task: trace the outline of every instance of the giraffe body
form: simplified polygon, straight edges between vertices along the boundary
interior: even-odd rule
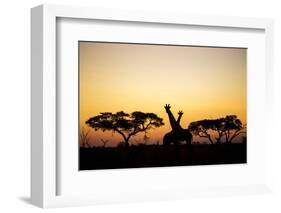
[[[163,141],[163,145],[172,145],[170,144],[178,145],[181,141],[186,143],[186,145],[191,145],[192,139],[192,135],[189,130],[185,129],[183,129],[179,132],[171,131],[168,133],[164,135]]]

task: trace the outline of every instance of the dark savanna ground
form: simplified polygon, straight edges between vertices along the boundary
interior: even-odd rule
[[[216,145],[200,144],[194,144],[189,147],[184,145],[174,146],[148,145],[131,146],[127,148],[125,147],[111,147],[105,148],[101,147],[87,148],[80,147],[80,159],[79,166],[80,170],[108,169],[125,168],[155,167],[174,166],[199,165],[224,164],[246,163],[246,143],[220,144]]]

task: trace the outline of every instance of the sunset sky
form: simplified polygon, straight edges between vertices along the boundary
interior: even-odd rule
[[[86,130],[90,127],[86,127],[85,121],[101,112],[111,112],[124,111],[130,113],[134,111],[152,112],[163,118],[165,123],[163,127],[149,131],[150,143],[162,142],[163,135],[171,130],[164,107],[166,103],[171,104],[175,118],[180,109],[184,112],[181,124],[183,128],[187,128],[189,123],[196,120],[217,118],[232,114],[237,115],[246,124],[246,49],[238,48],[218,48],[202,47],[155,45],[84,42],[79,42],[79,48],[80,96],[80,128]],[[113,146],[122,140],[121,136],[107,132],[96,131],[92,129],[90,133],[92,145],[101,145],[101,139],[110,139],[109,146]],[[137,144],[143,137],[143,133],[131,140],[131,144]]]

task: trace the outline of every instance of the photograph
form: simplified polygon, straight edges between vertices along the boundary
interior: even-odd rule
[[[79,159],[79,170],[119,169],[157,167],[209,165],[226,164],[247,164],[247,48],[164,44],[107,42],[95,41],[78,41],[78,91],[78,107]]]

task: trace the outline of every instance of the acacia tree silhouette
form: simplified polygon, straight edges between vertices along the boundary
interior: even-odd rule
[[[227,116],[223,118],[213,119],[206,119],[197,121],[190,123],[190,124],[188,128],[193,134],[198,136],[201,137],[207,138],[211,144],[217,144],[221,143],[222,138],[224,137],[226,143],[231,143],[235,137],[236,138],[239,134],[246,133],[245,128],[246,130],[246,125],[243,125],[240,119],[235,115],[227,115]],[[217,137],[213,138],[211,137],[210,130],[215,132],[217,133]]]
[[[87,120],[85,123],[96,130],[109,131],[116,132],[122,136],[126,147],[129,147],[129,142],[130,138],[141,132],[146,133],[150,129],[159,127],[164,125],[163,119],[159,117],[153,113],[147,113],[136,111],[130,114],[120,111],[121,112],[114,113],[108,112],[104,112]]]

